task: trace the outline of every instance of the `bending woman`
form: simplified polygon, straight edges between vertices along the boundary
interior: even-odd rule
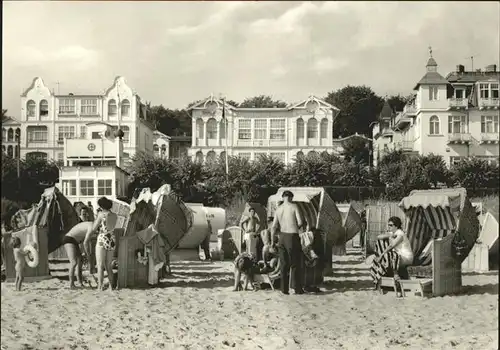
[[[374,259],[372,268],[370,272],[377,288],[382,276],[386,275],[388,269],[392,270],[395,279],[410,279],[406,268],[413,263],[414,257],[410,242],[407,236],[402,229],[402,222],[400,218],[393,216],[388,221],[388,233],[379,235],[376,240],[382,240],[389,239],[389,245],[383,249],[384,245],[377,241],[377,250],[380,255]]]
[[[103,285],[104,271],[105,268],[108,275],[109,284],[109,288],[112,289],[114,284],[112,264],[114,253],[116,246],[116,239],[114,233],[114,229],[117,222],[117,214],[111,211],[112,205],[112,201],[102,196],[97,203],[101,210],[100,210],[94,223],[93,231],[97,230],[98,234],[95,252],[98,272],[98,289],[102,290]]]

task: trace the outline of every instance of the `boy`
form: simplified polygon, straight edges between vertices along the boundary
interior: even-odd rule
[[[25,256],[29,254],[21,250],[21,241],[19,237],[12,237],[11,242],[13,249],[13,253],[15,261],[15,268],[16,274],[15,285],[16,291],[21,291],[22,284],[24,277],[24,271],[26,263],[25,260]]]

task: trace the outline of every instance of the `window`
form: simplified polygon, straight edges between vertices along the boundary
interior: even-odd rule
[[[209,139],[213,140],[217,139],[217,123],[215,119],[214,118],[210,118],[207,122],[206,129],[207,127],[206,135],[207,133],[207,139]]]
[[[121,128],[124,134],[122,139],[124,143],[125,142],[128,143],[130,139],[130,128],[127,126],[122,126]]]
[[[114,99],[110,99],[108,103],[108,114],[109,116],[116,115],[117,113],[117,108],[116,101]]]
[[[325,118],[321,120],[320,127],[320,138],[324,139],[327,138],[328,132],[327,134],[328,128],[328,120]]]
[[[41,100],[40,103],[40,116],[48,116],[48,104],[47,100]]]
[[[63,165],[64,163],[64,153],[60,152],[58,152],[57,155],[57,161],[59,165]]]
[[[11,145],[10,144],[7,148],[7,153],[9,157],[13,157],[13,146]]]
[[[304,157],[304,153],[302,151],[298,151],[300,152],[297,152],[296,157],[296,159],[303,159]]]
[[[434,100],[438,100],[438,87],[436,86],[429,86],[429,99],[430,101]]]
[[[43,152],[31,152],[26,154],[26,159],[32,159],[47,160],[47,154]]]
[[[82,99],[81,102],[81,114],[84,115],[97,115],[97,99]]]
[[[7,139],[7,130],[4,128],[3,127],[2,141],[6,141]]]
[[[99,179],[98,182],[98,196],[111,196],[112,194],[112,180],[108,179]]]
[[[440,122],[438,117],[434,115],[432,116],[431,117],[429,123],[429,134],[432,135],[439,135],[440,133]]]
[[[212,162],[216,161],[217,157],[216,158],[216,153],[214,151],[210,151],[207,153],[206,160],[208,162]]]
[[[196,162],[201,163],[203,162],[204,158],[203,153],[200,151],[199,150],[196,154]]]
[[[251,156],[251,153],[249,152],[241,152],[237,155],[241,158],[250,160]]]
[[[204,123],[202,119],[198,119],[196,122],[196,126],[197,138],[199,139],[203,139],[204,137]]]
[[[454,156],[450,157],[450,165],[452,166],[456,165],[462,161],[462,160],[466,158],[462,156]]]
[[[80,138],[84,139],[85,137],[86,139],[87,131],[87,127],[85,126],[80,126]]]
[[[30,118],[35,118],[36,114],[36,104],[33,100],[29,100],[27,103],[27,117]]]
[[[14,141],[14,132],[12,128],[9,128],[7,135],[8,135],[7,138],[7,140],[11,142]]]
[[[481,133],[498,133],[499,131],[499,117],[498,115],[496,116],[481,116]]]
[[[126,99],[122,101],[121,106],[121,116],[124,117],[128,117],[130,113],[130,102]]]
[[[283,152],[271,152],[270,155],[271,157],[276,158],[283,162],[285,162],[285,153]]]
[[[318,136],[317,124],[318,124],[316,119],[313,118],[309,120],[307,124],[307,137],[310,138],[317,138]]]
[[[257,119],[255,120],[254,131],[254,139],[260,140],[264,140],[267,139],[267,119]]]
[[[499,99],[499,84],[494,83],[496,84],[490,84],[491,90],[491,98]]]
[[[48,131],[46,126],[28,126],[27,129],[28,142],[38,142],[40,143],[47,142],[48,136]]]
[[[242,140],[247,140],[251,139],[251,120],[249,119],[241,119],[239,122],[238,138]]]
[[[76,114],[75,101],[74,99],[70,98],[64,98],[59,100],[59,114]]]
[[[465,97],[464,89],[455,89],[455,98],[457,99],[461,99]]]
[[[453,134],[467,133],[466,132],[466,117],[464,116],[449,116],[448,133]]]
[[[260,161],[260,158],[267,155],[267,152],[254,152],[254,160],[258,161],[259,159]]]
[[[489,84],[480,84],[480,98],[485,99],[489,98]]]
[[[297,138],[299,139],[303,139],[304,137],[304,130],[305,132],[304,126],[304,122],[302,118],[299,118],[297,121]]]
[[[99,132],[92,132],[91,138],[95,140],[97,139],[101,139],[102,137],[101,138],[101,133]]]
[[[159,146],[156,144],[154,144],[153,147],[153,151],[155,154],[156,155],[160,154],[159,153]]]
[[[15,140],[16,142],[20,141],[21,130],[20,128],[16,128],[14,138],[15,136]]]
[[[270,122],[270,139],[273,140],[285,140],[286,129],[285,126],[285,119],[271,119]]]
[[[75,137],[75,126],[59,126],[58,131],[58,140],[61,141],[66,138],[67,139],[74,139]]]
[[[80,180],[80,195],[83,196],[94,196],[94,180]]]

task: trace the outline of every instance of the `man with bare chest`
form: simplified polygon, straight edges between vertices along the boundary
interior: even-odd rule
[[[62,242],[70,261],[69,276],[70,287],[71,289],[75,288],[74,280],[75,268],[76,270],[78,283],[83,287],[82,266],[82,256],[79,244],[84,243],[84,248],[86,251],[87,257],[91,262],[91,252],[89,243],[91,234],[94,230],[93,226],[95,222],[89,221],[85,221],[79,223],[70,229],[70,230],[63,238]]]
[[[246,251],[249,253],[254,254],[255,258],[258,255],[257,250],[258,241],[260,237],[259,233],[260,231],[260,222],[258,216],[257,216],[254,208],[249,208],[249,216],[241,222],[241,228],[243,232],[244,236],[244,242],[246,247]]]

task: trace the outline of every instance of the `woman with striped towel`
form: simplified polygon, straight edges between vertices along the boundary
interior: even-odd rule
[[[377,238],[376,250],[378,255],[374,260],[370,272],[377,289],[379,288],[382,277],[392,273],[395,279],[409,279],[407,267],[413,263],[414,256],[409,239],[402,229],[402,220],[398,217],[394,216],[388,219],[388,233],[379,235]]]

